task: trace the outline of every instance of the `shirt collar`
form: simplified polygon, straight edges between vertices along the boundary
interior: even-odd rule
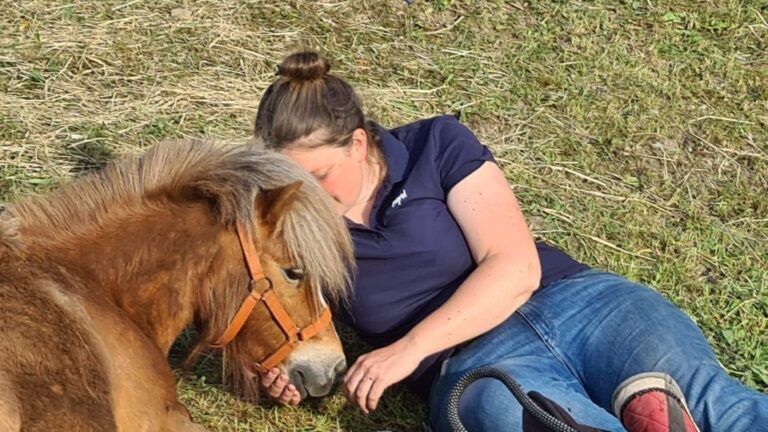
[[[387,173],[384,182],[390,185],[392,185],[403,180],[409,157],[408,151],[403,143],[387,130],[380,127],[381,149],[385,159],[387,168]]]
[[[386,163],[387,170],[386,175],[374,201],[373,207],[371,211],[371,226],[373,230],[379,225],[381,218],[381,208],[383,201],[387,198],[391,191],[393,186],[404,179],[407,166],[409,159],[409,152],[403,143],[391,133],[383,128],[379,127],[379,133],[382,153]],[[352,228],[363,229],[362,225],[353,222],[345,217],[346,222],[348,227]]]

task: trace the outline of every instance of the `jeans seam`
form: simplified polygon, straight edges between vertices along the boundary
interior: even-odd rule
[[[572,366],[562,354],[549,340],[537,326],[533,324],[533,320],[527,316],[522,307],[517,311],[520,315],[536,334],[539,338],[558,361],[571,373],[573,378],[580,382],[581,380],[575,369]]]

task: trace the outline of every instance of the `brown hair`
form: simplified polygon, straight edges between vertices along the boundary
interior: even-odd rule
[[[314,148],[325,146],[343,147],[349,144],[354,131],[359,128],[365,130],[368,136],[370,154],[374,161],[383,165],[378,128],[374,123],[366,121],[361,104],[353,88],[344,80],[330,73],[330,63],[316,52],[310,51],[303,51],[288,55],[278,67],[278,79],[268,87],[261,99],[255,121],[255,135],[263,140],[267,147],[276,150],[283,150],[289,147]],[[316,132],[320,132],[308,140],[304,139]]]

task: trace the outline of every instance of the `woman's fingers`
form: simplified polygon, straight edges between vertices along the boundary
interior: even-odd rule
[[[284,374],[280,374],[268,388],[268,395],[274,399],[279,399],[288,384],[288,378]]]
[[[368,393],[367,398],[366,404],[369,411],[373,411],[377,409],[379,401],[386,387],[387,386],[383,385],[381,380],[375,380],[373,384]]]
[[[267,372],[261,375],[261,383],[262,387],[266,388],[270,387],[279,376],[280,372],[278,368],[273,368]]]
[[[344,392],[348,400],[358,405],[366,414],[376,409],[382,395],[389,386],[402,380],[414,371],[423,357],[412,351],[410,343],[399,341],[391,345],[370,352],[359,357],[349,369],[344,379]]]
[[[288,404],[292,399],[295,393],[295,389],[291,389],[294,387],[291,385],[286,385],[283,390],[278,399],[279,402],[283,404]]]
[[[298,390],[294,385],[290,384],[288,376],[276,368],[274,368],[261,375],[261,386],[265,389],[268,396],[272,399],[281,404],[294,406],[298,405],[301,400],[301,396]]]
[[[349,401],[356,403],[365,414],[371,412],[377,405],[382,387],[386,389],[386,383],[377,382],[379,379],[378,372],[380,368],[364,354],[356,361],[347,373],[344,379],[344,389],[345,395]],[[373,394],[372,390],[377,390]]]
[[[361,379],[356,387],[354,397],[358,405],[365,414],[369,414],[369,406],[368,402],[370,390],[373,385],[375,378],[369,375],[367,375]]]
[[[282,394],[279,399],[280,403],[287,405],[295,406],[299,403],[301,399],[300,394],[293,384],[288,384],[285,388]]]
[[[294,396],[289,403],[289,404],[293,406],[297,406],[301,401],[301,396],[300,392],[296,389],[294,391]]]
[[[366,367],[363,366],[362,360],[364,356],[361,356],[347,372],[343,380],[344,384],[343,386],[345,395],[349,401],[355,402],[357,398],[357,389],[361,382],[366,372]]]

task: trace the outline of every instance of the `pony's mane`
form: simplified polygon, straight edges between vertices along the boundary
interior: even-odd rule
[[[99,172],[78,179],[59,189],[55,194],[24,200],[7,207],[6,222],[0,221],[0,248],[5,236],[8,240],[12,231],[10,220],[15,220],[27,227],[56,227],[60,236],[72,235],[86,227],[99,227],[130,214],[145,214],[164,200],[203,200],[210,203],[215,220],[231,229],[238,221],[248,228],[255,224],[255,199],[259,191],[279,187],[299,180],[303,181],[298,198],[283,218],[279,228],[293,259],[303,268],[311,284],[320,287],[332,301],[345,299],[349,286],[349,273],[353,264],[352,247],[348,232],[334,211],[326,195],[312,177],[284,156],[264,149],[256,143],[245,145],[223,145],[201,140],[179,140],[161,143],[153,147],[142,156],[130,156],[109,164]]]
[[[6,261],[13,255],[17,253],[20,245],[18,233],[17,229],[18,221],[9,217],[7,214],[4,214],[5,208],[0,206],[0,261]]]

